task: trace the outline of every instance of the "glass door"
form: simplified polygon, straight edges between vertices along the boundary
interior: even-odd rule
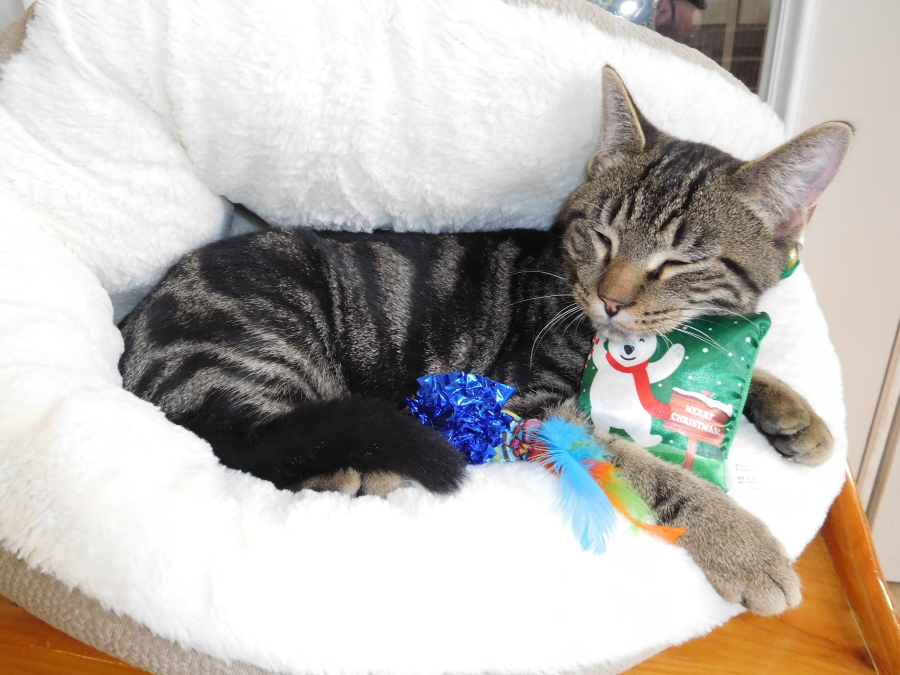
[[[588,0],[627,20],[648,27],[670,38],[688,45],[703,53],[737,77],[754,93],[759,91],[772,10],[770,0]]]

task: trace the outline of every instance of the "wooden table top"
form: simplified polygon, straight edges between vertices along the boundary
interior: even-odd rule
[[[804,591],[804,600],[800,607],[777,617],[766,618],[743,614],[707,636],[669,649],[629,671],[629,675],[758,675],[764,673],[783,675],[876,673],[854,620],[823,539],[819,534],[796,563]],[[143,672],[87,646],[47,625],[0,596],[0,673],[8,675],[136,675]]]
[[[826,674],[845,675],[876,672],[848,604],[821,534],[814,539],[795,565],[803,587],[804,599],[800,606],[777,617],[765,617],[744,613],[706,636],[669,649],[629,671],[629,675],[697,675],[701,674],[730,675],[771,674],[775,675]]]

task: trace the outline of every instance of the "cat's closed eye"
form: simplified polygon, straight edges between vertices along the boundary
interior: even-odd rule
[[[594,234],[604,246],[611,250],[612,246],[612,242],[606,235],[601,232],[594,230]]]
[[[599,258],[603,259],[605,264],[608,264],[610,259],[613,254],[613,244],[611,239],[602,232],[594,228],[592,232],[594,240],[594,247]]]
[[[648,274],[648,277],[653,280],[659,279],[665,271],[673,271],[681,267],[693,264],[696,261],[688,261],[676,259],[668,259],[658,266],[658,267]]]

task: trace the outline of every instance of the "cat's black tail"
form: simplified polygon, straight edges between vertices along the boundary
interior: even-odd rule
[[[385,402],[361,396],[351,395],[340,399],[302,403],[293,411],[270,421],[256,420],[252,427],[245,427],[233,408],[230,415],[215,414],[208,407],[199,415],[174,420],[208,441],[223,464],[273,482],[279,488],[297,488],[305,479],[333,474],[342,469],[352,468],[360,473],[389,472],[415,481],[434,493],[451,493],[458,489],[465,475],[465,458],[437,431],[421,424],[410,413],[398,411]]]

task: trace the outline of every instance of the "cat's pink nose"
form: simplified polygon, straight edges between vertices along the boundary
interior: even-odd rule
[[[604,297],[599,298],[603,301],[607,315],[611,318],[615,316],[619,311],[623,307],[624,303],[618,302],[608,299]]]

